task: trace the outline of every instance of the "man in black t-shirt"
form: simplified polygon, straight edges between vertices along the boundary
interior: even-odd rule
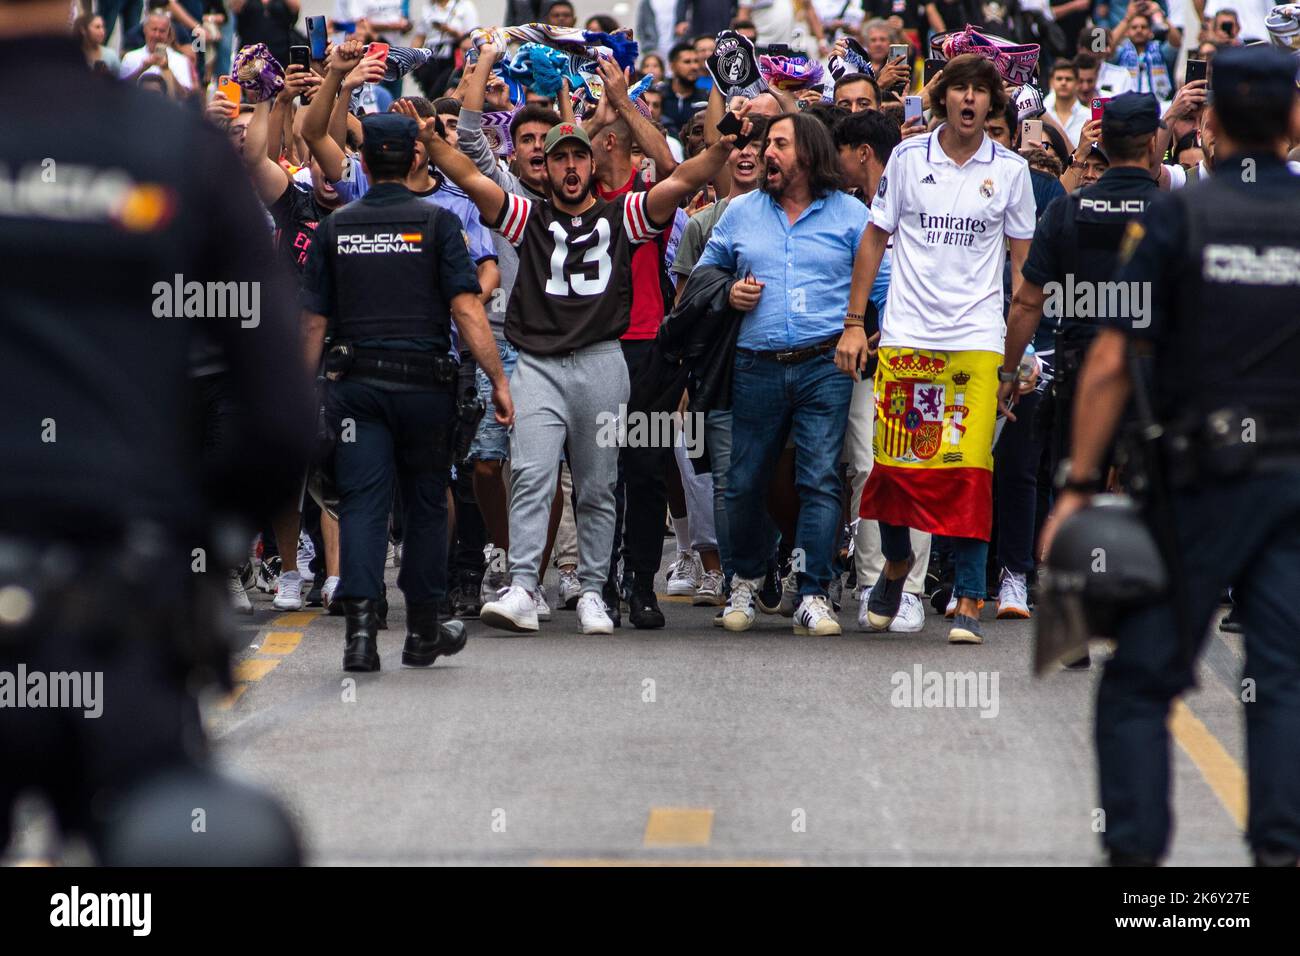
[[[311,164],[313,183],[311,187],[295,182],[286,169],[267,155],[271,101],[265,101],[255,106],[240,148],[245,167],[255,191],[266,206],[275,224],[275,248],[279,259],[301,277],[318,223],[342,203],[314,158]],[[301,587],[314,581],[303,574],[297,563],[298,542],[303,522],[299,501],[294,506],[270,517],[282,563],[273,605],[280,610],[301,610],[306,602]],[[316,76],[292,67],[280,95],[290,98],[315,89],[321,81]]]
[[[579,574],[582,592],[577,609],[583,633],[611,633],[613,626],[602,599],[615,523],[614,485],[630,386],[619,339],[630,324],[632,254],[636,246],[654,238],[671,223],[677,206],[718,173],[732,149],[733,137],[727,137],[650,189],[606,201],[594,195],[594,170],[589,136],[577,125],[564,122],[552,128],[543,145],[552,198],[548,203],[508,194],[435,133],[432,121],[424,121],[421,134],[435,163],[475,201],[484,219],[519,251],[519,270],[507,310],[505,337],[520,351],[510,388],[518,395],[519,419],[511,434],[510,586],[479,612],[482,622],[509,630],[531,632],[539,628],[534,596],[562,449],[573,475],[579,536]]]
[[[256,192],[266,206],[276,225],[276,251],[301,275],[318,222],[343,203],[323,172],[314,156],[310,165],[312,182],[310,186],[295,181],[284,167],[267,155],[272,101],[265,101],[255,106],[241,148],[244,164]],[[285,87],[279,95],[289,99],[314,90],[320,85],[320,77],[291,67],[286,77]]]

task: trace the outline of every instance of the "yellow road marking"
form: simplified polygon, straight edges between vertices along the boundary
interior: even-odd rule
[[[1237,824],[1238,828],[1244,830],[1247,817],[1247,785],[1245,776],[1241,768],[1218,740],[1194,714],[1182,699],[1175,701],[1168,721],[1169,727],[1175,738],[1196,766],[1221,803]]]
[[[234,677],[236,681],[258,681],[280,664],[280,660],[255,658],[240,662],[234,668]]]
[[[803,866],[802,862],[797,860],[680,860],[653,860],[602,858],[575,858],[573,859],[545,859],[534,861],[532,865],[547,867],[740,867],[774,867]]]
[[[260,648],[261,654],[286,655],[293,652],[298,646],[302,638],[302,633],[295,631],[273,631],[268,633]]]
[[[254,656],[238,663],[233,667],[233,678],[237,681],[231,693],[216,704],[217,710],[229,711],[248,689],[250,682],[259,681],[277,666],[282,658],[292,653],[300,645],[303,635],[302,630],[268,630],[257,649],[257,655],[275,655],[271,657]],[[272,628],[304,628],[321,616],[317,610],[280,613],[269,623]]]
[[[322,615],[320,610],[312,610],[310,611],[288,612],[279,615],[271,622],[272,626],[287,628],[304,628]]]
[[[648,847],[705,846],[709,844],[714,813],[713,809],[656,807],[651,809],[644,833],[643,845]]]

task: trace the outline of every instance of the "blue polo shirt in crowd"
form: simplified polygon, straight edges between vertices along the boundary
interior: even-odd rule
[[[714,266],[734,273],[738,279],[751,275],[765,286],[757,307],[743,318],[737,346],[756,351],[779,351],[803,347],[829,339],[843,330],[851,283],[853,263],[862,234],[870,221],[869,210],[863,203],[838,189],[812,202],[792,226],[781,206],[764,191],[758,190],[731,199],[712,232],[695,268]],[[883,316],[889,279],[888,263],[883,263],[869,296]]]

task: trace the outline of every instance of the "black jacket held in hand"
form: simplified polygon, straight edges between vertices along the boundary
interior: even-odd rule
[[[728,295],[736,277],[728,271],[713,267],[696,268],[690,275],[681,300],[660,328],[651,356],[633,384],[629,408],[645,411],[668,411],[676,409],[682,391],[689,379],[693,385],[688,411],[694,413],[730,409],[735,346],[744,314],[729,306]]]

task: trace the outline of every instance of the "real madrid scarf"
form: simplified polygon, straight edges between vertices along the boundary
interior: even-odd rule
[[[746,37],[731,30],[725,30],[717,35],[715,49],[706,62],[708,69],[725,101],[736,96],[751,98],[767,90],[767,83],[760,72],[753,43]]]
[[[593,61],[602,53],[612,56],[622,68],[635,69],[639,46],[631,37],[630,30],[621,30],[611,34],[598,31],[587,31],[572,27],[560,27],[547,24],[532,23],[520,26],[479,28],[470,33],[472,47],[468,56],[469,62],[475,62],[482,46],[490,42],[503,53],[510,42],[545,44]]]
[[[1012,85],[1019,86],[1029,83],[1037,66],[1040,50],[1039,44],[1016,44],[1003,38],[981,32],[968,25],[964,30],[938,34],[932,37],[930,43],[932,58],[947,60],[963,54],[973,54],[991,61],[1002,78]]]

